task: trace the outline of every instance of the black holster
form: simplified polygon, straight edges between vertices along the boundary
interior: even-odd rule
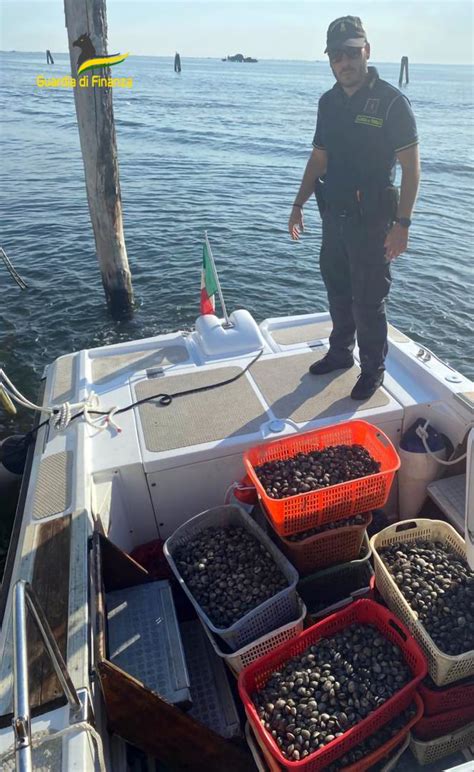
[[[375,220],[389,222],[393,222],[397,216],[399,197],[399,192],[396,186],[390,185],[383,189],[361,190],[358,197],[359,205],[359,210],[362,217],[369,220]]]
[[[315,185],[315,196],[319,212],[321,217],[322,217],[326,208],[326,204],[324,196],[324,183],[321,178],[317,178]]]
[[[384,214],[384,219],[390,222],[394,222],[397,216],[399,200],[399,191],[396,186],[390,185],[385,188],[382,194],[382,210]]]

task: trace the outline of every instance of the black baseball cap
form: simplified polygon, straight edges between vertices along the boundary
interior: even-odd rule
[[[327,45],[325,52],[332,48],[339,48],[343,46],[356,47],[361,48],[367,44],[366,34],[359,17],[351,16],[345,16],[335,20],[329,25],[327,33]]]

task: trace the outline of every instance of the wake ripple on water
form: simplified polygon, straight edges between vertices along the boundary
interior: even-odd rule
[[[424,160],[422,164],[422,171],[435,175],[439,173],[447,174],[454,181],[457,176],[467,176],[472,179],[472,176],[474,172],[474,165],[466,163],[457,163],[450,161],[428,160]]]

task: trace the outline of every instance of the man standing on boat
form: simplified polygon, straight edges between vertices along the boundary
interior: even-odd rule
[[[379,78],[376,68],[368,66],[370,47],[360,19],[351,15],[334,20],[328,28],[326,53],[337,84],[320,98],[312,152],[290,215],[288,232],[295,241],[304,229],[303,206],[314,192],[322,218],[321,272],[327,291],[333,327],[328,355],[310,367],[310,373],[317,375],[352,366],[356,332],[360,352],[361,374],[351,393],[353,400],[368,399],[383,383],[385,357],[387,352],[387,325],[384,303],[391,285],[390,262],[406,250],[411,217],[419,183],[419,160],[416,124],[408,99],[397,89]],[[402,172],[400,195],[393,185],[396,160],[400,162]]]

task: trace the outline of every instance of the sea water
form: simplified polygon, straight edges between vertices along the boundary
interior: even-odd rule
[[[55,55],[55,64],[47,67],[44,54],[0,53],[1,158],[0,163],[1,244],[29,287],[21,292],[0,264],[0,363],[29,397],[36,397],[43,366],[66,352],[192,327],[198,313],[203,234],[207,229],[220,275],[228,310],[245,307],[260,321],[267,317],[327,310],[326,295],[317,264],[322,230],[314,202],[305,207],[306,233],[299,243],[289,240],[287,219],[311,149],[319,96],[334,84],[327,62],[261,61],[253,65],[182,57],[182,73],[173,73],[173,59],[131,56],[111,74],[133,79],[132,86],[113,89],[125,237],[137,305],[133,321],[113,322],[106,309],[88,209],[72,88],[39,86],[36,78],[67,78],[71,70],[68,55]],[[469,377],[474,375],[472,344],[473,175],[472,70],[469,66],[410,65],[410,83],[402,89],[411,101],[419,127],[422,179],[407,253],[394,261],[388,320]],[[397,86],[399,64],[375,63],[382,77]],[[0,436],[19,424],[0,415]]]

